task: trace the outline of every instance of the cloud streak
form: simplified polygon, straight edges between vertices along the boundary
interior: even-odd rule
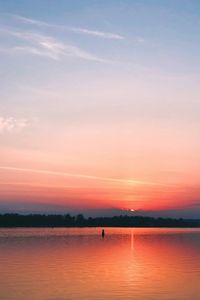
[[[29,121],[26,119],[20,118],[22,119],[17,119],[13,117],[7,117],[9,118],[1,117],[0,118],[0,133],[8,132],[19,131],[20,131],[29,125]]]
[[[52,24],[45,22],[17,15],[13,15],[15,18],[27,24],[30,24],[42,27],[46,27],[51,28],[62,30],[69,31],[80,34],[92,36],[101,38],[117,40],[123,40],[124,38],[123,36],[115,33],[101,31],[93,30],[85,28],[75,27],[67,26]]]
[[[55,60],[60,60],[64,57],[72,57],[81,59],[89,61],[93,61],[103,63],[112,63],[111,61],[101,58],[81,49],[79,47],[59,41],[53,37],[45,35],[38,33],[26,31],[18,31],[6,29],[1,29],[0,31],[5,34],[8,34],[18,39],[26,41],[30,44],[26,45],[18,45],[13,47],[7,48],[1,48],[0,51],[5,53],[7,52],[11,54],[23,52],[30,54],[39,56],[43,56]]]
[[[69,177],[73,177],[87,180],[95,180],[108,182],[119,183],[128,185],[132,184],[130,185],[163,185],[163,184],[152,182],[145,181],[139,180],[127,179],[123,179],[108,177],[104,177],[89,175],[81,174],[77,174],[65,172],[59,172],[47,170],[42,170],[25,168],[21,168],[6,166],[0,166],[0,170],[5,170],[10,171],[21,172],[32,173],[57,176]]]

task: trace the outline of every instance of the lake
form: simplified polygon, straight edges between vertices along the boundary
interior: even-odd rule
[[[127,299],[144,300],[142,299],[195,300],[200,299],[200,229],[171,229],[139,228],[135,229],[127,228],[105,228],[105,237],[101,238],[101,228],[86,228],[20,229],[0,229],[0,300],[92,300]]]

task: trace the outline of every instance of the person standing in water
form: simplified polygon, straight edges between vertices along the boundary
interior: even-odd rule
[[[102,229],[102,238],[104,238],[105,234],[104,229]]]

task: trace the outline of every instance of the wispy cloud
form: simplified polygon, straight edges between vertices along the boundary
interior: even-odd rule
[[[29,121],[27,119],[23,118],[19,119],[12,117],[4,118],[6,117],[0,117],[0,133],[8,132],[19,131],[20,131],[29,125]]]
[[[0,170],[5,170],[19,172],[35,173],[40,174],[58,176],[68,177],[72,177],[90,180],[95,180],[100,181],[111,182],[120,184],[131,185],[156,185],[160,186],[165,185],[160,183],[146,181],[140,180],[128,179],[124,179],[108,177],[103,177],[91,175],[81,174],[69,173],[65,172],[61,172],[46,170],[31,169],[25,168],[19,168],[8,166],[0,166]]]
[[[119,40],[123,40],[124,38],[123,36],[116,33],[107,32],[94,30],[89,29],[85,28],[75,27],[67,26],[52,24],[45,22],[17,15],[13,15],[15,18],[25,23],[34,25],[39,26],[53,28],[69,31],[80,34],[88,35],[101,38]]]
[[[14,37],[28,42],[28,45],[18,45],[14,47],[6,48],[1,48],[0,51],[9,52],[7,53],[23,52],[34,55],[43,56],[50,58],[54,60],[59,60],[64,57],[72,57],[81,59],[86,60],[107,63],[112,63],[111,61],[104,59],[85,51],[78,47],[73,45],[62,42],[58,40],[53,37],[45,35],[38,33],[26,31],[18,31],[7,29],[1,29],[0,31],[7,34],[14,36]]]
[[[88,35],[91,35],[102,38],[113,39],[120,40],[124,39],[124,37],[120,35],[108,32],[104,32],[91,30],[84,28],[78,28],[72,27],[70,28],[69,26],[69,30],[74,31],[72,32],[80,33]]]

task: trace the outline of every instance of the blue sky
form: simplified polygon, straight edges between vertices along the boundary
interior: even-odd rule
[[[0,150],[0,206],[10,208],[20,206],[24,212],[27,206],[44,207],[55,205],[62,208],[77,210],[86,209],[133,209],[145,211],[157,209],[179,215],[187,213],[193,216],[199,213],[200,188],[199,155],[200,107],[199,96],[200,5],[199,1],[164,1],[149,0],[145,1],[57,1],[53,0],[43,1],[0,1],[0,139],[1,143]],[[52,195],[47,191],[53,188]]]

